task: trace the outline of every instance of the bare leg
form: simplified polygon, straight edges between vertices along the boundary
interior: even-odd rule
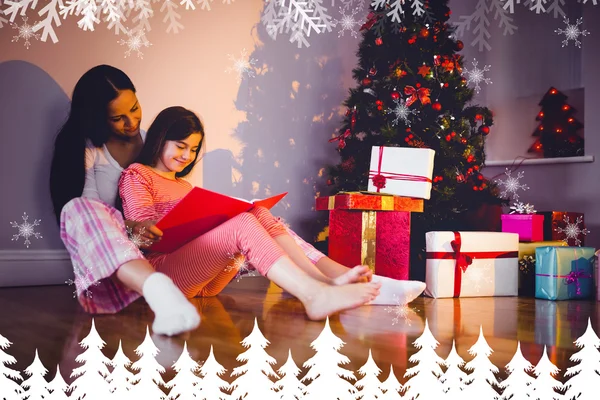
[[[278,259],[266,273],[266,277],[296,297],[303,303],[308,317],[312,320],[321,320],[334,313],[344,310],[358,307],[372,300],[378,296],[380,283],[361,283],[338,286],[332,286],[315,279],[299,267],[288,257],[284,256]]]
[[[274,239],[287,254],[296,265],[313,278],[321,282],[329,284],[333,284],[333,279],[326,275],[313,264],[308,258],[292,237],[286,234],[285,234],[274,237]]]

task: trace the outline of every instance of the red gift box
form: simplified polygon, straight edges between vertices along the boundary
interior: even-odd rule
[[[423,200],[393,196],[368,195],[359,193],[346,193],[334,196],[317,198],[317,210],[330,210],[329,227],[329,258],[349,267],[357,265],[367,265],[378,275],[400,280],[409,280],[410,234],[410,211],[421,212],[423,208]]]
[[[583,213],[571,212],[552,211],[550,212],[540,212],[536,213],[544,216],[544,241],[555,240],[562,240],[568,243],[569,246],[585,246],[585,235],[589,232],[585,228]],[[580,232],[576,238],[568,238],[565,232],[569,226],[578,228]]]

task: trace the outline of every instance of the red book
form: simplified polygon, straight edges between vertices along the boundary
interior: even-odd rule
[[[192,240],[216,227],[230,219],[257,206],[262,206],[270,209],[275,205],[285,196],[287,192],[262,200],[249,201],[232,197],[197,187],[194,187],[173,209],[159,220],[156,225],[163,233],[162,239],[151,247],[151,251],[166,253],[172,252]]]

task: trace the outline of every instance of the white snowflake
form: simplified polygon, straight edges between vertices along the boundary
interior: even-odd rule
[[[35,219],[32,224],[28,222],[28,216],[25,212],[22,217],[23,222],[20,224],[15,221],[10,223],[12,227],[18,229],[18,233],[13,235],[12,241],[17,241],[21,236],[25,239],[24,243],[28,249],[31,242],[29,238],[33,236],[37,239],[43,238],[41,234],[35,231],[35,227],[40,225],[41,220]]]
[[[128,49],[125,53],[124,58],[130,56],[132,51],[137,52],[137,56],[143,59],[143,54],[141,50],[144,47],[148,47],[152,45],[148,40],[145,35],[145,31],[146,30],[142,29],[137,31],[128,30],[126,34],[127,34],[128,38],[127,40],[123,39],[119,40],[119,45],[127,45]]]
[[[363,141],[367,136],[368,135],[364,132],[360,132],[355,135],[358,140]]]
[[[489,65],[485,65],[483,69],[478,69],[478,61],[474,59],[472,63],[474,67],[470,70],[463,68],[465,75],[467,79],[467,84],[471,83],[475,83],[475,89],[476,93],[479,93],[481,89],[480,84],[481,83],[491,84],[492,83],[490,78],[486,78],[484,74],[489,71],[490,67]]]
[[[138,233],[133,233],[133,230],[129,227],[127,227],[127,232],[128,238],[122,238],[118,239],[118,243],[126,245],[124,256],[127,257],[136,253],[138,249],[142,246],[148,246],[152,243],[143,237],[143,235],[145,232],[145,227],[142,227]]]
[[[84,288],[83,293],[87,298],[92,298],[92,293],[90,287],[100,285],[100,281],[94,281],[86,274],[82,274],[75,277],[75,280],[70,279],[64,282],[70,285],[75,285],[75,289],[73,293],[73,297],[76,298],[77,296],[78,287]]]
[[[414,115],[417,114],[417,111],[409,108],[406,104],[406,100],[401,98],[394,100],[396,107],[392,109],[388,109],[388,113],[393,113],[396,117],[394,121],[393,120],[393,125],[397,125],[400,120],[401,120],[408,126],[412,125],[409,119],[410,115]]]
[[[228,53],[228,57],[233,63],[233,67],[226,68],[225,72],[230,73],[235,71],[237,74],[237,78],[238,84],[242,80],[244,76],[251,78],[255,77],[255,70],[254,70],[257,60],[252,58],[247,59],[247,52],[245,48],[241,51],[239,59]]]
[[[401,318],[407,326],[411,326],[410,318],[412,313],[420,311],[415,308],[409,306],[406,298],[401,301],[396,295],[393,295],[393,298],[397,305],[391,306],[386,306],[385,311],[394,313],[395,316],[392,320],[392,325],[398,324]]]
[[[570,24],[568,18],[565,18],[563,22],[566,24],[566,29],[559,28],[554,31],[559,35],[563,35],[566,37],[562,42],[562,48],[568,45],[570,40],[573,40],[576,47],[581,48],[581,41],[579,40],[579,36],[586,36],[590,33],[586,30],[580,30],[579,27],[583,22],[582,16],[576,20],[576,24]]]
[[[233,270],[237,270],[238,272],[235,277],[237,282],[245,275],[253,275],[254,269],[255,268],[251,267],[245,254],[235,254],[229,253],[228,256],[231,261],[225,269],[225,272],[229,272]]]
[[[525,184],[521,184],[520,180],[524,175],[524,171],[519,171],[516,177],[512,176],[512,172],[507,168],[505,173],[506,177],[506,180],[498,180],[497,182],[499,186],[503,186],[503,190],[500,195],[503,197],[512,196],[515,201],[519,199],[518,190],[527,190],[530,188]]]
[[[512,206],[510,206],[511,212],[511,214],[517,213],[520,214],[535,214],[536,212],[534,205],[527,203],[526,204],[518,201]]]
[[[476,267],[470,266],[465,274],[463,274],[464,284],[466,286],[472,287],[477,293],[479,293],[484,283],[487,285],[492,283],[491,265],[485,265],[483,266],[478,266]]]
[[[559,233],[564,233],[565,237],[564,241],[569,245],[569,240],[573,240],[576,247],[577,246],[581,246],[581,241],[579,237],[582,235],[586,235],[591,232],[585,228],[581,229],[580,225],[583,221],[583,217],[579,216],[574,222],[570,222],[569,216],[565,215],[564,219],[565,227],[558,227],[554,230]]]
[[[357,38],[358,33],[355,29],[355,26],[361,26],[362,22],[356,20],[355,17],[359,10],[355,8],[351,12],[351,14],[347,15],[344,10],[340,6],[340,12],[342,15],[342,19],[334,21],[342,27],[338,32],[338,37],[344,36],[345,31],[348,31],[352,37]]]
[[[28,17],[22,17],[23,22],[20,26],[14,23],[11,23],[12,28],[18,30],[18,35],[13,36],[12,42],[17,42],[23,38],[25,46],[28,50],[31,44],[30,39],[34,39],[39,40],[40,38],[40,34],[36,34],[34,29],[36,25],[30,25],[27,23]]]

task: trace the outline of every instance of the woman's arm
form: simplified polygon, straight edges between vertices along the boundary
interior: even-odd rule
[[[94,147],[86,147],[85,152],[85,182],[82,197],[91,198],[101,200],[98,190],[97,186],[94,166],[97,155],[97,149]]]

